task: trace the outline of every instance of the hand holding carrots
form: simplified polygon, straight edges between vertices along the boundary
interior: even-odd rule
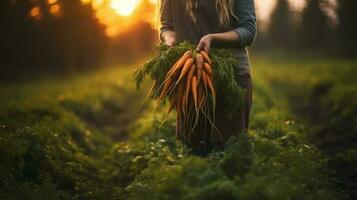
[[[172,110],[176,108],[179,121],[182,117],[185,119],[177,124],[179,130],[185,133],[189,132],[192,133],[199,121],[200,117],[208,118],[211,124],[214,118],[215,98],[216,93],[214,88],[213,81],[212,64],[211,60],[206,52],[200,51],[199,52],[188,50],[175,63],[168,71],[165,76],[165,80],[161,84],[159,88],[160,94],[157,103],[157,107],[166,98],[168,98],[170,102],[170,107],[166,115],[166,118]],[[212,101],[209,101],[209,97],[212,97]],[[212,109],[210,103],[212,102],[213,106]],[[196,120],[189,120],[194,119]]]
[[[202,51],[200,50],[207,52],[209,52],[211,48],[211,44],[213,39],[213,36],[210,34],[206,34],[208,35],[203,36],[200,41],[197,47],[197,50]]]
[[[165,43],[167,46],[172,47],[177,43],[176,39],[176,35],[175,32],[171,31],[166,31],[161,34],[161,38]]]
[[[190,140],[190,136],[194,133],[201,134],[217,132],[220,136],[220,132],[215,125],[216,90],[220,90],[221,100],[223,104],[222,109],[226,109],[225,113],[228,118],[240,113],[243,105],[244,91],[238,84],[235,78],[236,69],[240,64],[230,50],[222,49],[212,49],[209,52],[196,50],[194,43],[183,42],[170,48],[165,43],[161,43],[157,46],[159,51],[157,55],[135,70],[135,80],[138,89],[143,82],[145,77],[149,77],[155,81],[143,103],[149,99],[153,99],[157,100],[157,105],[161,105],[164,100],[170,101],[170,109],[167,113],[175,109],[177,110],[177,120],[176,133],[180,133],[184,140]],[[164,122],[166,121],[167,115]]]

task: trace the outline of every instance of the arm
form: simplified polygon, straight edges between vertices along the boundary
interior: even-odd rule
[[[160,11],[160,21],[162,25],[161,24],[160,31],[160,40],[164,42],[169,46],[173,46],[176,42],[176,36],[174,30],[173,22],[172,17],[172,0],[161,0]]]
[[[239,42],[240,40],[240,35],[238,34],[234,31],[227,31],[229,32],[210,34],[208,34],[201,38],[201,39],[198,45],[197,50],[202,50],[208,52],[209,52],[211,44],[213,40],[217,41],[228,42]]]
[[[198,45],[198,49],[202,49],[209,52],[210,45],[213,40],[225,42],[231,42],[236,44],[240,47],[244,47],[248,46],[252,44],[256,36],[257,31],[256,24],[256,16],[255,11],[254,0],[234,0],[234,14],[238,17],[237,28],[233,30],[227,32],[221,33],[209,34],[203,37]]]

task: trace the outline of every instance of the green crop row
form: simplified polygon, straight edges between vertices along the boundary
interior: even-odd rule
[[[294,109],[290,109],[290,100],[286,94],[290,90],[279,86],[279,80],[288,82],[294,80],[279,74],[284,71],[283,67],[279,68],[265,68],[266,61],[258,64],[254,76],[254,103],[251,119],[251,128],[248,134],[233,138],[227,143],[224,151],[214,152],[205,158],[188,155],[186,147],[175,139],[175,117],[173,113],[164,125],[160,127],[165,114],[160,110],[152,111],[151,106],[136,120],[137,106],[143,98],[136,92],[133,84],[129,84],[128,76],[130,70],[107,71],[63,81],[55,80],[47,82],[44,87],[42,82],[23,86],[8,86],[1,92],[10,98],[6,101],[1,101],[0,128],[0,199],[7,199],[325,199],[346,199],[344,189],[335,178],[334,165],[338,166],[342,161],[349,163],[349,159],[344,156],[334,163],[311,142],[311,129],[295,118]],[[275,65],[274,61],[268,61],[268,65]],[[282,66],[288,63],[278,63]]]

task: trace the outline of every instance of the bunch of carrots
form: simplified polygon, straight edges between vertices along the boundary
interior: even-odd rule
[[[213,77],[212,62],[208,54],[203,51],[195,51],[187,50],[174,64],[167,72],[164,80],[159,87],[160,94],[157,100],[157,107],[161,104],[165,98],[169,98],[170,105],[163,124],[172,110],[176,108],[177,114],[177,132],[185,136],[188,136],[193,133],[200,120],[207,120],[210,124],[214,125],[214,114],[216,94],[213,82]],[[209,102],[212,102],[213,107],[211,107]],[[156,83],[152,86],[154,87]]]
[[[230,50],[222,49],[211,49],[209,56],[206,52],[193,50],[197,46],[188,42],[183,42],[173,47],[169,47],[162,43],[157,45],[158,53],[150,60],[135,70],[134,77],[138,90],[146,77],[150,77],[154,82],[143,104],[149,99],[153,99],[157,101],[157,107],[168,101],[170,105],[163,124],[166,120],[172,110],[176,109],[177,113],[177,118],[176,133],[188,140],[190,140],[192,133],[213,133],[213,130],[221,135],[219,131],[215,126],[215,109],[217,92],[219,92],[222,109],[224,109],[227,118],[231,118],[240,112],[243,104],[244,90],[239,87],[235,78],[236,71],[239,67],[239,63]],[[206,135],[197,134],[200,137]]]

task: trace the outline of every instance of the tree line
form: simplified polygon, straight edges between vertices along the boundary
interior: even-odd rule
[[[66,0],[62,0],[59,2],[61,6],[61,16],[53,15],[50,11],[50,6],[47,0],[39,0],[35,1],[25,0],[20,1],[8,0],[2,0],[0,4],[0,38],[2,42],[0,49],[0,54],[2,58],[0,64],[5,67],[14,69],[28,70],[45,69],[49,68],[70,70],[73,66],[80,67],[97,65],[103,55],[107,39],[104,34],[103,27],[97,21],[93,20],[91,7],[82,5],[80,1]]]
[[[306,5],[302,11],[297,16],[291,9],[288,0],[278,0],[276,6],[271,15],[269,24],[266,31],[261,32],[257,40],[256,48],[259,50],[274,47],[282,49],[295,50],[299,50],[309,52],[317,52],[332,54],[336,56],[353,57],[357,57],[357,20],[357,1],[351,0],[337,0],[337,7],[331,9],[335,9],[336,19],[331,19],[322,6],[328,2],[325,0],[306,0]]]
[[[2,69],[2,78],[6,76],[5,72],[23,73],[28,74],[33,71],[72,71],[98,67],[102,66],[104,61],[109,60],[108,56],[127,61],[134,56],[142,56],[143,52],[150,52],[154,38],[156,34],[148,23],[141,22],[134,26],[135,32],[127,33],[121,35],[121,39],[109,39],[105,33],[105,25],[101,24],[95,16],[95,11],[90,4],[84,4],[79,0],[0,0],[0,65]],[[140,47],[137,43],[141,43]]]
[[[94,16],[94,11],[90,4],[84,4],[79,0],[0,0],[0,65],[2,69],[6,68],[15,71],[52,70],[63,70],[67,71],[100,66],[104,59],[110,55],[118,59],[127,59],[131,56],[142,57],[144,52],[149,52],[157,34],[153,31],[148,23],[140,23],[134,27],[132,31],[121,37],[125,39],[111,40],[105,34],[105,27]],[[267,30],[260,33],[255,45],[256,50],[275,47],[283,49],[309,51],[319,51],[341,56],[355,57],[357,53],[357,11],[357,0],[338,0],[338,5],[335,9],[337,15],[335,22],[328,17],[322,6],[327,0],[306,0],[307,4],[296,21],[295,15],[291,9],[288,0],[279,0],[272,14]],[[60,11],[56,10],[52,3],[62,6]]]

